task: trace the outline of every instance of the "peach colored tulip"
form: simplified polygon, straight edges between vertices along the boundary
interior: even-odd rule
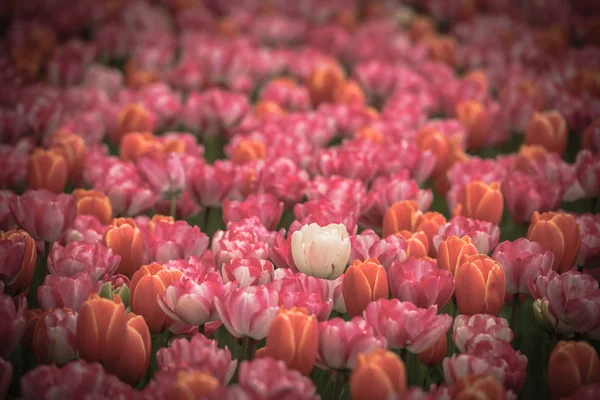
[[[429,252],[429,240],[424,231],[420,231],[413,233],[407,230],[403,230],[395,234],[405,238],[407,243],[406,254],[409,257],[419,258],[426,257]]]
[[[54,193],[62,193],[66,185],[68,176],[68,165],[63,155],[54,149],[46,150],[38,147],[33,153],[29,161],[29,171],[27,177],[28,187],[31,189],[46,189]]]
[[[528,145],[539,145],[544,147],[548,151],[563,154],[566,149],[568,134],[567,124],[563,116],[557,111],[547,111],[543,112],[535,112],[531,117],[527,125],[525,133],[525,143]]]
[[[537,242],[546,250],[554,253],[554,258],[553,269],[559,273],[566,272],[572,268],[578,255],[581,243],[581,235],[580,228],[573,216],[569,214],[554,212],[548,212],[540,214],[537,211],[533,213],[527,236],[528,241]]]
[[[342,285],[342,293],[344,297],[347,311],[350,317],[354,317],[362,314],[367,305],[372,301],[382,298],[387,299],[389,296],[389,289],[387,275],[385,269],[376,258],[371,258],[362,262],[356,259],[351,266],[347,268]]]
[[[168,216],[159,214],[154,214],[151,219],[148,225],[148,231],[152,233],[156,230],[156,225],[160,223],[161,222],[166,222],[170,224],[174,224],[175,220],[172,216]]]
[[[549,393],[552,400],[556,399],[570,397],[579,387],[589,384],[596,384],[600,383],[600,359],[594,348],[587,341],[559,341],[553,350],[549,360],[547,372]]]
[[[443,214],[434,211],[424,213],[419,223],[414,230],[418,231],[423,231],[426,235],[428,239],[429,252],[428,255],[434,258],[437,256],[437,251],[435,247],[433,242],[433,238],[438,232],[439,227],[447,223],[447,221]]]
[[[104,238],[105,245],[113,250],[117,254],[121,256],[121,261],[115,273],[125,275],[131,277],[141,266],[144,262],[145,258],[142,235],[134,220],[129,218],[117,218],[112,220],[112,225],[106,232]]]
[[[437,264],[439,268],[448,270],[455,275],[459,266],[466,260],[466,257],[478,254],[477,249],[469,236],[463,236],[461,239],[456,236],[450,236],[450,237],[441,242],[438,248],[437,260]]]
[[[458,150],[458,136],[450,138],[443,134],[435,128],[424,128],[419,131],[416,136],[415,139],[417,147],[423,151],[428,150],[432,152],[436,157],[435,166],[432,172],[432,177],[439,177],[446,173],[446,172],[452,163],[452,154]]]
[[[149,366],[151,353],[151,336],[147,325],[143,317],[132,313],[127,314],[127,332],[124,340],[124,347],[126,350],[115,364],[109,365],[107,367],[108,372],[115,375],[125,382],[133,385],[141,379],[145,374]]]
[[[177,372],[176,378],[173,386],[165,392],[165,400],[187,400],[205,398],[220,387],[219,381],[208,373],[196,370],[182,370]]]
[[[259,119],[267,119],[271,117],[278,116],[282,116],[287,113],[279,104],[273,101],[267,100],[261,100],[254,105],[254,115]]]
[[[507,398],[505,390],[501,383],[495,377],[487,375],[470,375],[462,378],[455,383],[450,389],[450,394],[452,399],[457,400],[477,399],[484,400],[504,400]]]
[[[159,150],[162,148],[156,137],[152,133],[146,132],[142,133],[136,132],[131,132],[123,136],[120,142],[119,153],[120,158],[124,161],[131,161],[136,162],[141,155],[155,150]]]
[[[434,35],[436,33],[436,29],[433,21],[429,17],[423,16],[416,16],[411,22],[409,28],[409,33],[412,40],[416,42],[426,37]]]
[[[337,104],[358,104],[363,105],[366,103],[365,96],[363,91],[357,82],[352,80],[348,80],[341,83],[335,87],[333,91],[332,98],[333,102]]]
[[[475,100],[465,100],[456,105],[456,113],[457,117],[467,130],[467,147],[471,150],[476,151],[482,148],[486,140],[490,126],[488,112],[486,106]]]
[[[94,190],[77,189],[73,192],[77,199],[77,215],[94,215],[102,224],[107,225],[110,223],[113,217],[112,206],[109,198],[102,192]]]
[[[506,290],[506,281],[503,269],[501,265],[490,257],[482,254],[477,254],[467,258],[466,260],[458,269],[455,276],[455,292],[456,302],[462,315],[488,314],[493,315],[498,315],[504,303],[504,299]]]
[[[150,111],[146,109],[142,104],[132,103],[123,107],[119,112],[117,118],[117,128],[118,134],[115,141],[118,145],[125,135],[131,132],[151,132],[154,128],[154,118]]]
[[[306,375],[312,371],[316,358],[319,342],[319,324],[315,316],[309,315],[308,311],[304,308],[291,307],[288,311],[282,308],[273,320],[270,325],[266,340],[265,355],[284,361],[289,368],[295,369]]]
[[[83,137],[73,133],[56,132],[53,136],[51,142],[51,149],[62,155],[66,160],[68,168],[68,174],[72,182],[77,183],[81,180],[84,168],[86,153],[86,146]]]
[[[405,366],[401,359],[393,352],[378,348],[367,354],[359,354],[357,358],[356,365],[352,371],[350,377],[350,392],[352,400],[385,400],[401,394],[407,391],[408,386]]]
[[[375,143],[384,143],[384,138],[382,133],[378,130],[371,127],[365,126],[357,130],[354,135],[354,138],[358,140],[362,139],[366,139]]]
[[[247,139],[239,141],[233,150],[231,156],[232,163],[240,165],[253,161],[266,158],[267,152],[265,144],[261,141],[256,139]]]
[[[414,200],[405,200],[396,202],[389,208],[385,211],[383,222],[383,231],[382,236],[383,238],[401,231],[406,230],[413,232],[421,220],[422,214],[417,204]]]
[[[315,69],[308,78],[306,84],[309,90],[310,96],[313,106],[316,106],[323,102],[332,102],[333,98],[333,93],[337,86],[344,83],[345,81],[344,73],[341,68],[337,63],[332,62]]]
[[[454,67],[456,63],[456,58],[458,47],[456,40],[450,36],[442,35],[435,35],[433,36],[426,36],[424,40],[426,41],[430,52],[430,58],[445,64],[451,67]]]
[[[437,343],[432,346],[426,350],[418,354],[418,358],[424,365],[429,366],[434,366],[441,365],[443,360],[446,356],[447,350],[447,335],[443,334]]]
[[[463,215],[467,217],[479,220],[491,222],[496,225],[499,224],[503,214],[503,196],[501,191],[499,182],[494,182],[489,185],[481,181],[473,181],[465,186],[463,190],[463,195],[461,200],[457,205],[454,211],[454,215]]]

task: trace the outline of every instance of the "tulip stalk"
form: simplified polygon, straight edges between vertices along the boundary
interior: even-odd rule
[[[159,349],[167,346],[170,331],[166,330],[156,335],[152,335],[151,357],[146,379],[150,379],[158,369],[156,356]]]
[[[177,207],[178,196],[176,195],[172,195],[170,198],[170,216],[174,218],[172,219],[176,219],[176,215]]]
[[[347,373],[344,371],[339,371],[339,370],[333,372],[332,377],[334,384],[333,392],[333,396],[331,397],[333,400],[337,400],[341,398],[342,392],[347,380]]]
[[[519,293],[514,293],[513,296],[511,308],[511,313],[510,326],[514,334],[516,335],[517,321],[517,316],[519,305]]]

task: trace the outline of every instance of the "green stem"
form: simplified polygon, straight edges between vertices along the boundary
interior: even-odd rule
[[[511,315],[510,326],[513,332],[513,334],[516,334],[517,322],[517,313],[519,306],[519,293],[514,293],[513,296],[512,302]]]
[[[158,334],[152,336],[151,358],[147,374],[147,378],[150,379],[158,369],[156,356],[159,349],[167,346],[169,336],[170,332],[169,331],[165,331]]]
[[[251,338],[246,338],[245,353],[245,360],[250,361],[253,359],[255,346],[256,344],[255,340]]]
[[[346,379],[346,375],[344,372],[340,371],[336,371],[334,374],[334,390],[332,399],[337,400],[341,398],[341,394],[345,384]]]
[[[178,196],[174,195],[173,195],[170,200],[170,216],[174,219],[176,219],[177,204]]]
[[[205,324],[201,324],[201,326],[200,324],[198,330],[200,334],[205,335]]]
[[[208,232],[210,221],[210,216],[212,207],[206,207],[204,215],[203,227],[202,232],[203,232],[211,237],[212,236],[208,234]]]

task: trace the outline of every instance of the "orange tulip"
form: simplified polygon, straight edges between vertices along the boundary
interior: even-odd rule
[[[406,371],[404,363],[395,353],[379,348],[378,348],[367,354],[359,354],[356,361],[356,364],[350,375],[350,392],[352,400],[385,400],[402,393],[406,392],[408,387]]]
[[[563,154],[566,149],[568,134],[567,125],[563,116],[557,111],[548,111],[544,112],[535,112],[531,117],[527,125],[525,135],[525,143],[529,145],[538,145],[542,146],[548,151]]]
[[[364,105],[366,102],[364,93],[360,86],[357,82],[352,80],[348,80],[340,83],[339,85],[335,87],[333,91],[332,98],[333,102],[337,104],[357,104]]]
[[[312,104],[316,107],[323,102],[332,102],[334,90],[345,81],[344,73],[340,66],[336,63],[332,62],[315,69],[310,75],[307,80],[306,85],[309,91]]]
[[[273,101],[263,100],[255,104],[254,109],[254,114],[258,119],[262,119],[271,117],[276,116],[282,116],[286,114],[286,111],[277,103]]]
[[[151,353],[151,336],[147,325],[143,317],[130,313],[127,316],[127,332],[123,342],[126,350],[115,364],[109,365],[107,367],[108,372],[115,375],[125,382],[133,385],[141,379],[145,374],[149,366]]]
[[[501,383],[494,377],[486,375],[470,375],[462,378],[456,382],[452,386],[450,390],[450,395],[453,400],[465,400],[469,399],[492,400],[502,400],[506,399],[506,395],[505,390]]]
[[[118,361],[121,356],[127,349],[124,339],[127,334],[127,319],[123,304],[118,304],[108,299],[100,298],[97,294],[93,294],[81,307],[79,311],[76,330],[77,340],[77,346],[80,358],[90,362],[99,362],[105,365],[111,365]]]
[[[148,225],[148,228],[149,232],[154,232],[157,224],[161,222],[169,222],[167,223],[172,224],[176,221],[175,220],[172,216],[167,216],[159,214],[155,214],[151,219]]]
[[[567,398],[582,386],[590,384],[596,384],[600,383],[600,359],[594,348],[587,341],[559,341],[553,350],[549,360],[547,372],[549,393],[551,399]]]
[[[352,9],[345,9],[336,13],[335,18],[335,22],[345,28],[347,31],[352,32],[356,29],[358,23],[357,19],[358,17],[356,11]]]
[[[236,147],[232,150],[231,159],[234,164],[241,165],[253,161],[266,158],[267,152],[266,145],[262,141],[255,139],[246,139],[238,142]]]
[[[112,226],[106,232],[104,238],[105,245],[113,250],[117,254],[121,256],[121,261],[115,273],[122,274],[131,277],[141,266],[144,262],[144,252],[142,235],[134,220],[129,218],[117,218],[112,220]]]
[[[307,376],[312,370],[315,362],[318,349],[319,337],[319,324],[316,318],[308,313],[307,309],[294,307],[288,310],[281,309],[270,325],[266,341],[266,345],[264,355],[280,360],[284,361],[289,368],[295,369]]]
[[[422,213],[414,200],[396,201],[392,206],[387,209],[384,215],[383,224],[383,231],[382,235],[384,238],[390,235],[394,234],[403,230],[407,230],[413,232],[418,224],[420,223],[422,217]]]
[[[130,305],[133,312],[144,317],[145,320],[151,333],[156,334],[171,325],[172,321],[159,306],[157,300],[157,296],[164,294],[167,287],[180,280],[182,272],[174,269],[172,270],[164,268],[162,264],[156,263],[142,266],[132,277],[130,288]]]
[[[436,157],[435,167],[432,172],[432,177],[437,177],[446,172],[450,165],[450,156],[452,144],[450,143],[450,139],[436,129],[432,128],[424,128],[418,132],[415,138],[416,144],[418,148],[424,151],[429,149]]]
[[[489,81],[487,75],[484,71],[477,69],[473,70],[472,70],[467,74],[465,75],[464,79],[465,81],[474,82],[478,83],[484,90],[487,93],[489,89]]]
[[[12,296],[22,293],[28,290],[34,273],[37,259],[37,253],[35,240],[24,230],[12,230],[5,232],[0,232],[0,239],[5,240],[10,240],[14,242],[24,242],[25,248],[23,257],[16,280],[9,285],[5,287],[4,291],[8,294]]]
[[[430,17],[418,16],[413,19],[409,27],[409,34],[412,40],[416,42],[426,37],[434,35],[436,31],[434,24]]]
[[[489,185],[481,181],[472,181],[464,187],[462,199],[457,205],[454,211],[454,216],[463,215],[470,218],[490,222],[497,225],[500,223],[503,212],[503,196],[501,191],[499,182],[494,182]]]
[[[467,257],[466,261],[459,267],[455,275],[455,295],[457,304],[461,314],[468,315],[483,314],[498,315],[504,303],[504,299],[506,288],[506,280],[503,268],[497,261],[486,255],[481,254],[477,254],[472,256]]]
[[[459,103],[456,107],[456,113],[457,117],[467,130],[467,147],[471,150],[476,151],[482,148],[488,135],[488,132],[490,128],[490,122],[488,112],[485,106],[479,102],[474,100],[466,100]]]
[[[369,303],[375,300],[382,298],[387,299],[389,296],[389,289],[387,275],[384,267],[380,265],[377,258],[371,258],[362,262],[359,260],[355,260],[352,265],[347,268],[342,285],[342,293],[345,301],[347,312],[350,317],[361,315]]]
[[[428,255],[435,258],[437,255],[437,251],[433,243],[433,237],[438,233],[439,227],[447,223],[446,219],[441,213],[437,212],[427,212],[423,214],[420,222],[416,227],[415,231],[423,231],[426,235],[428,239],[428,244],[429,250]]]
[[[449,36],[442,35],[432,36],[426,36],[424,39],[428,46],[430,58],[445,64],[451,67],[454,67],[456,63],[456,56],[458,47],[455,39]]]
[[[366,139],[375,143],[380,143],[380,144],[384,142],[384,137],[380,131],[376,129],[370,127],[364,126],[357,130],[354,135],[354,139]]]
[[[217,27],[217,31],[220,35],[228,38],[232,38],[236,36],[238,32],[238,28],[236,22],[230,17],[226,16],[221,18],[218,23]]]
[[[541,214],[537,211],[533,213],[527,236],[528,240],[540,243],[546,250],[554,253],[554,257],[553,269],[559,273],[566,272],[572,268],[578,255],[581,242],[581,235],[580,228],[573,216],[569,214],[554,212],[546,212]]]
[[[446,356],[447,352],[447,336],[445,333],[435,344],[428,349],[418,354],[418,357],[423,364],[427,366],[434,366],[441,365],[443,360]]]
[[[148,69],[141,68],[133,61],[131,60],[127,62],[124,68],[125,82],[126,85],[129,89],[136,90],[143,88],[143,87],[160,80],[158,74],[153,71]]]
[[[429,250],[429,240],[424,231],[420,231],[413,233],[407,230],[403,230],[395,234],[397,234],[405,238],[407,242],[406,256],[410,257],[417,258],[427,257]]]
[[[40,309],[28,309],[26,315],[26,322],[24,332],[21,341],[26,348],[33,353],[34,349],[35,336],[37,332],[38,322],[46,313]]]
[[[118,112],[117,119],[117,136],[115,142],[120,145],[121,140],[127,133],[136,132],[152,132],[154,128],[154,118],[151,112],[144,107],[142,104],[132,103],[125,106]]]
[[[437,262],[439,268],[448,270],[456,276],[457,268],[466,261],[466,257],[478,254],[478,252],[470,237],[466,236],[459,238],[456,236],[451,236],[441,242],[438,249]]]
[[[64,189],[66,185],[68,176],[68,166],[66,161],[62,154],[53,149],[47,150],[38,147],[33,153],[29,161],[28,186],[31,189],[47,189],[54,193],[61,193]]]
[[[112,219],[112,206],[110,200],[103,192],[92,190],[77,189],[73,192],[77,199],[77,215],[94,215],[102,224],[106,225],[110,223]]]
[[[191,400],[204,398],[219,388],[220,385],[218,380],[206,372],[191,369],[193,370],[181,370],[177,372],[177,377],[174,385],[165,392],[165,400]]]
[[[119,152],[120,158],[124,161],[131,161],[135,162],[142,155],[154,150],[160,150],[161,146],[154,135],[148,132],[143,133],[135,132],[131,132],[124,135],[120,141]]]
[[[58,132],[53,135],[51,142],[51,148],[64,157],[67,163],[68,169],[68,174],[72,182],[77,183],[81,180],[84,168],[86,152],[86,147],[84,139],[80,136],[74,133]]]
[[[519,149],[515,162],[515,168],[523,172],[527,173],[531,172],[531,164],[536,161],[542,161],[548,156],[548,151],[544,147],[537,145],[522,145]]]

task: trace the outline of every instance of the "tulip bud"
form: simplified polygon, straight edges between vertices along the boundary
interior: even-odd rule
[[[419,360],[426,366],[434,366],[441,365],[443,360],[446,356],[447,350],[447,335],[442,335],[436,344],[435,344],[423,352],[419,353],[418,356]]]
[[[383,238],[403,230],[407,230],[413,232],[418,224],[419,224],[422,217],[422,214],[416,202],[412,200],[397,201],[389,208],[385,211],[383,222],[383,229],[382,236]]]
[[[548,151],[563,154],[566,148],[568,133],[566,121],[559,111],[547,111],[545,112],[535,112],[531,117],[527,125],[525,133],[525,143],[528,145],[539,145],[544,147]]]
[[[35,269],[37,257],[37,253],[35,241],[33,239],[28,233],[22,230],[13,230],[6,232],[0,232],[0,240],[6,240],[15,243],[23,243],[23,249],[22,258],[20,258],[15,277],[14,276],[12,282],[5,287],[4,292],[11,295],[20,294],[29,288]]]
[[[405,238],[407,243],[406,255],[409,257],[419,258],[426,257],[429,251],[429,241],[426,234],[424,232],[420,231],[413,233],[407,230],[403,230],[395,234]]]
[[[266,146],[261,140],[255,139],[247,139],[239,141],[232,151],[231,158],[234,164],[241,165],[253,161],[266,158],[267,152]]]
[[[117,254],[121,256],[121,261],[116,271],[117,274],[122,274],[131,277],[140,267],[144,261],[144,252],[142,235],[134,220],[122,218],[113,219],[112,226],[106,232],[104,236],[105,245],[113,250]]]
[[[581,244],[581,233],[580,228],[575,219],[572,215],[558,212],[546,212],[541,214],[537,211],[533,213],[527,236],[528,241],[539,243],[546,251],[550,251],[554,253],[554,261],[552,269],[560,273],[566,272],[572,268],[578,255]]]
[[[107,365],[107,371],[115,375],[125,382],[133,385],[141,379],[145,374],[149,366],[151,353],[151,336],[144,318],[129,312],[127,316],[127,331],[124,340],[124,347],[126,350],[115,364]]]
[[[117,118],[117,133],[112,139],[115,144],[120,144],[123,137],[130,132],[152,132],[154,128],[154,118],[151,112],[142,105],[133,103],[122,108],[119,112]]]
[[[428,239],[428,243],[429,251],[428,256],[435,258],[437,255],[437,251],[433,242],[433,237],[438,233],[439,227],[447,223],[446,219],[441,213],[437,212],[428,212],[423,214],[421,220],[414,230],[418,231],[423,231],[426,235]]]
[[[166,288],[181,279],[182,272],[175,269],[170,270],[165,268],[160,263],[154,263],[142,266],[132,277],[130,290],[131,310],[135,313],[144,317],[150,331],[154,334],[160,333],[163,329],[168,327],[172,322],[160,307],[157,301],[157,296],[164,296]]]
[[[323,102],[332,102],[334,90],[345,81],[344,73],[338,64],[330,63],[317,68],[313,71],[308,78],[306,84],[309,91],[312,104],[316,107]]]
[[[490,127],[488,112],[484,105],[475,100],[466,100],[459,103],[456,107],[456,113],[457,117],[467,130],[467,143],[468,149],[475,151],[481,149],[484,145],[488,136],[488,132]]]
[[[319,342],[319,325],[316,317],[309,315],[308,311],[304,308],[291,307],[288,311],[282,308],[271,323],[266,340],[265,355],[285,362],[288,367],[295,369],[306,375],[312,371],[316,358]]]
[[[365,95],[360,86],[356,81],[351,80],[349,81],[345,81],[336,86],[333,91],[332,95],[332,99],[334,103],[339,104],[356,104],[363,105],[366,103],[365,99]]]
[[[500,188],[500,183],[494,182],[489,185],[481,181],[473,181],[464,187],[461,201],[457,205],[454,211],[454,215],[463,215],[467,217],[479,220],[491,222],[496,225],[501,222],[503,211],[503,197]]]
[[[102,224],[107,225],[112,221],[112,206],[108,197],[102,192],[94,190],[77,189],[73,192],[77,200],[77,215],[94,215]]]
[[[148,132],[142,133],[132,132],[127,134],[121,139],[119,147],[119,156],[124,161],[131,161],[136,162],[140,156],[155,149],[159,149],[161,146],[154,135]]]
[[[439,268],[449,270],[454,275],[456,275],[457,269],[465,261],[466,257],[478,254],[477,249],[469,236],[463,236],[461,239],[456,236],[450,236],[450,237],[442,241],[438,247],[437,264]]]
[[[356,365],[352,371],[350,377],[350,392],[352,400],[385,400],[403,393],[407,390],[408,386],[405,366],[401,359],[394,353],[383,349],[378,348],[367,354],[358,354]]]
[[[504,303],[504,298],[506,290],[506,279],[501,265],[490,257],[482,254],[477,254],[466,258],[466,260],[458,269],[455,276],[455,293],[457,304],[461,313],[465,315],[485,314],[498,315]]]
[[[28,186],[31,189],[46,189],[54,193],[61,193],[64,189],[66,185],[68,176],[68,167],[67,162],[64,157],[60,153],[53,149],[47,150],[38,147],[31,156],[29,161]]]
[[[584,341],[559,341],[554,348],[550,357],[547,370],[549,395],[551,399],[556,399],[568,397],[572,394],[579,388],[584,385],[595,383],[600,383],[600,359],[594,348],[588,343]]]
[[[506,395],[505,390],[501,383],[493,376],[481,375],[470,375],[464,377],[459,380],[450,388],[451,399],[475,399],[498,400],[506,400]]]
[[[111,365],[118,361],[126,347],[124,340],[127,334],[127,320],[123,304],[115,303],[109,300],[100,298],[97,294],[93,294],[81,307],[78,314],[76,331],[77,337],[77,346],[80,358],[90,362],[100,362],[105,365]]]
[[[79,183],[82,177],[84,168],[86,153],[86,148],[84,139],[80,136],[72,133],[66,133],[58,132],[53,135],[51,142],[51,149],[62,155],[66,161],[68,169],[68,175],[73,183]]]
[[[375,257],[364,261],[356,260],[346,271],[342,286],[342,293],[344,298],[347,311],[349,316],[353,317],[361,315],[369,303],[375,300],[382,298],[387,299],[389,296],[389,289],[387,275],[385,269]]]

